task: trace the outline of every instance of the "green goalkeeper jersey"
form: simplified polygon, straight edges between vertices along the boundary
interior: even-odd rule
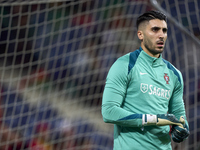
[[[154,125],[150,126],[142,126],[142,114],[168,114],[166,113],[174,114],[179,120],[180,116],[185,116],[185,111],[183,99],[183,80],[180,71],[167,61],[162,58],[162,54],[159,58],[151,57],[145,52],[144,52],[141,47],[137,50],[127,54],[117,59],[117,60],[111,67],[106,80],[106,83],[103,95],[102,108],[102,115],[105,122],[114,124],[114,150],[171,150],[171,139],[169,134],[170,128],[169,126],[158,126]]]

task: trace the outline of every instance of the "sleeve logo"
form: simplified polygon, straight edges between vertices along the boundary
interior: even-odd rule
[[[164,72],[164,78],[166,82],[166,84],[169,84],[169,77],[166,72],[165,74]]]

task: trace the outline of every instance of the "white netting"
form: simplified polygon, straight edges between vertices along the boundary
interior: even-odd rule
[[[65,0],[55,1],[43,1],[14,0],[10,1],[0,1],[1,24],[0,45],[1,106],[0,113],[0,150],[13,149],[29,149],[34,150],[34,147],[39,146],[45,149],[88,149],[99,149],[103,150],[108,149],[112,149],[112,136],[113,132],[112,125],[104,124],[100,113],[102,93],[107,73],[113,62],[120,56],[126,53],[133,51],[139,47],[139,42],[136,33],[135,21],[138,16],[147,10],[154,8],[159,9],[154,6],[150,7],[150,1],[144,0],[140,1],[136,0],[79,0],[69,1]],[[185,98],[191,130],[191,135],[185,144],[187,148],[193,148],[197,147],[199,140],[199,115],[198,86],[198,68],[199,64],[198,60],[199,52],[196,42],[185,33],[171,21],[169,21],[169,36],[167,46],[163,56],[176,65],[183,73],[185,84]],[[178,4],[170,3],[167,1],[160,1],[161,5],[164,9],[177,8]],[[193,33],[197,33],[196,29],[200,23],[196,23],[189,21],[187,28]],[[186,18],[190,16],[186,10],[185,15],[182,13]],[[195,9],[192,14],[199,13],[199,10]],[[190,29],[194,28],[188,25],[194,25],[195,31]],[[196,1],[195,8],[200,3]],[[177,18],[181,19],[178,14]]]

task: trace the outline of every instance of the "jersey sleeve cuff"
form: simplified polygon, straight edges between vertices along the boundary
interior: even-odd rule
[[[148,125],[155,125],[157,122],[157,115],[145,114],[143,114],[142,119],[142,125],[145,125],[143,126]]]

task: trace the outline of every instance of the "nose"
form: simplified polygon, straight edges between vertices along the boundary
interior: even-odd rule
[[[165,35],[163,31],[161,30],[160,29],[159,36],[160,38],[164,38],[164,34]]]
[[[161,29],[159,33],[159,37],[160,39],[164,39],[165,35],[166,37],[166,33],[164,33]]]

